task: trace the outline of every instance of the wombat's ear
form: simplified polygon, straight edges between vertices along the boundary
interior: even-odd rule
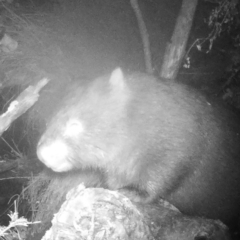
[[[117,90],[118,91],[124,90],[126,87],[126,85],[123,72],[122,72],[121,68],[118,68],[116,69],[112,72],[110,77],[109,82],[111,86],[113,91]]]

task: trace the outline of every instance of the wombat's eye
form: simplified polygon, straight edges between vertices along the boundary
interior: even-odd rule
[[[75,136],[81,134],[84,130],[84,128],[82,122],[78,121],[79,120],[71,119],[73,120],[69,120],[66,125],[66,129],[65,129],[63,134],[64,134],[65,137],[70,137]]]

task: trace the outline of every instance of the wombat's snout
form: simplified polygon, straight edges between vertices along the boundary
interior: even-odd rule
[[[67,146],[63,141],[59,140],[56,141],[49,144],[48,144],[46,140],[45,143],[41,143],[41,139],[40,141],[37,148],[37,155],[40,161],[42,161],[47,167],[52,169],[53,171],[60,172],[71,170],[73,167],[71,163],[66,159],[68,155],[69,150]]]

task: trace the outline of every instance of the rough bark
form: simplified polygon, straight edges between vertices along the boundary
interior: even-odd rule
[[[67,198],[61,207],[58,213],[54,217],[52,221],[52,227],[47,231],[42,240],[69,240],[84,239],[107,240],[111,239],[126,240],[175,240],[185,240],[208,239],[225,240],[229,239],[227,228],[221,222],[217,221],[200,218],[194,218],[185,216],[178,211],[175,207],[165,201],[161,200],[158,204],[153,205],[143,204],[134,204],[126,197],[120,193],[99,188],[86,188],[81,184],[67,193]]]
[[[9,128],[9,127],[14,120],[15,120],[29,109],[38,100],[39,94],[38,94],[41,89],[47,84],[49,80],[45,78],[41,80],[34,86],[30,86],[23,91],[14,101],[12,101],[8,108],[8,110],[0,116],[0,135]]]

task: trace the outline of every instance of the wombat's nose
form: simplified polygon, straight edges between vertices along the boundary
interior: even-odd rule
[[[37,150],[37,155],[40,161],[42,161],[46,166],[50,168],[54,171],[59,172],[67,171],[73,168],[71,163],[67,161],[67,157],[69,154],[69,150],[65,143],[63,141],[59,140],[48,144],[41,144],[41,142],[39,142]]]

